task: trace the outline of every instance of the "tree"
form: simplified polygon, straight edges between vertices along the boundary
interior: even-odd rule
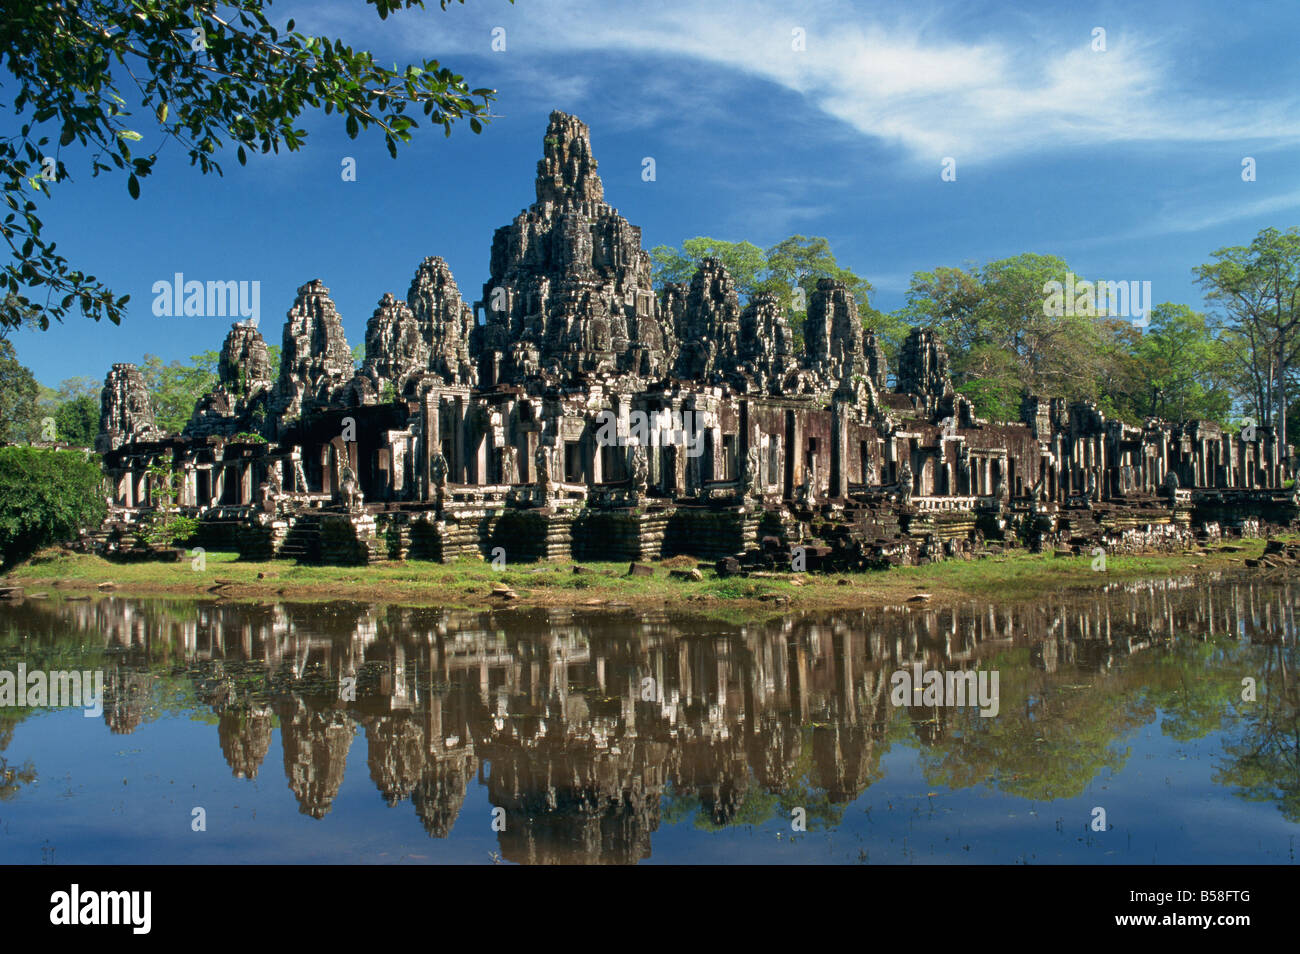
[[[191,538],[198,529],[198,520],[181,515],[176,504],[180,474],[164,461],[154,461],[147,470],[153,511],[147,524],[143,525],[140,532],[141,539],[148,544],[168,546]]]
[[[78,446],[93,447],[98,431],[102,382],[90,377],[80,376],[66,379],[55,389],[40,385],[38,400],[39,415],[43,424],[48,423],[45,419],[51,419],[54,423],[54,439]],[[48,439],[48,429],[42,425],[39,437]]]
[[[1133,331],[1131,323],[1110,318],[1091,307],[1068,310],[1062,315],[1049,314],[1047,289],[1050,282],[1066,282],[1071,269],[1057,257],[1028,253],[963,269],[946,267],[914,274],[906,305],[898,314],[910,324],[935,327],[949,349],[957,389],[972,399],[978,414],[1004,420],[1018,417],[1018,396],[1024,393],[1097,401],[1106,412],[1119,410],[1102,385]]]
[[[88,395],[82,394],[59,405],[54,415],[57,439],[62,442],[80,447],[93,448],[99,429],[101,408],[99,399]]]
[[[0,140],[4,200],[10,213],[0,220],[0,232],[13,256],[0,273],[0,285],[11,293],[0,312],[0,325],[15,326],[34,305],[28,296],[46,291],[48,304],[37,318],[41,329],[79,308],[84,316],[120,323],[129,295],[117,298],[102,281],[74,267],[45,235],[35,199],[52,197],[56,183],[70,176],[64,151],[75,144],[87,151],[91,177],[107,172],[124,176],[128,193],[135,199],[168,140],[177,142],[203,174],[222,171],[216,153],[230,143],[242,165],[250,151],[300,150],[308,135],[295,124],[307,112],[339,113],[349,138],[374,125],[381,130],[390,155],[411,138],[417,107],[449,136],[453,123],[466,118],[473,132],[480,132],[495,90],[470,88],[463,78],[434,60],[392,69],[379,66],[370,52],[352,49],[340,40],[302,35],[291,20],[278,29],[264,15],[271,0],[86,0],[76,3],[9,3],[0,22],[0,60],[10,75],[16,135]],[[383,19],[395,11],[424,6],[423,0],[366,0]],[[159,145],[139,156],[132,149],[152,130]]]
[[[87,376],[79,376],[71,378],[64,379],[55,393],[55,398],[58,403],[64,403],[79,397],[86,396],[98,398],[103,386],[102,380]]]
[[[738,294],[743,300],[763,291],[775,294],[782,307],[790,312],[790,325],[797,349],[802,347],[802,331],[807,305],[819,279],[833,278],[844,282],[855,297],[860,317],[874,323],[887,324],[887,318],[869,306],[870,283],[837,263],[826,238],[794,235],[764,251],[747,241],[732,242],[706,237],[687,238],[679,249],[663,245],[654,247],[650,253],[654,266],[652,277],[655,282],[689,282],[703,260],[708,257],[719,258],[735,282]]]
[[[1287,437],[1287,381],[1296,363],[1296,353],[1300,345],[1300,230],[1294,227],[1283,232],[1273,228],[1264,228],[1248,246],[1223,247],[1212,254],[1214,260],[1193,270],[1205,291],[1206,301],[1220,308],[1224,326],[1238,337],[1243,346],[1239,352],[1249,387],[1248,399],[1262,424],[1277,427],[1279,444],[1285,445]]]
[[[14,443],[33,440],[39,436],[38,385],[31,371],[19,362],[12,344],[8,340],[0,339],[0,442]]]
[[[1157,417],[1170,420],[1202,419],[1225,422],[1231,412],[1232,398],[1228,378],[1229,348],[1207,324],[1205,316],[1182,304],[1162,303],[1152,310],[1149,326],[1141,336],[1133,351],[1142,390],[1134,395],[1134,417]]]
[[[810,297],[819,279],[828,278],[844,281],[860,309],[867,305],[872,287],[870,282],[838,264],[826,238],[794,235],[769,248],[766,253],[766,274],[760,289],[777,294],[784,304],[791,306],[797,288],[802,288],[806,297]]]
[[[11,332],[20,328],[35,329],[41,327],[40,309],[11,292],[6,292],[0,302],[0,340],[7,340]],[[5,287],[5,283],[0,280],[0,287]]]
[[[76,451],[58,451],[27,447],[0,447],[0,565],[7,567],[45,547],[74,537],[80,528],[99,525],[106,511],[102,475],[97,457]]]
[[[838,264],[826,238],[794,235],[767,249],[767,272],[759,290],[774,293],[783,306],[791,310],[790,326],[798,347],[802,348],[807,305],[820,279],[827,278],[843,281],[853,295],[861,317],[873,312],[869,304],[869,294],[873,289],[868,281]]]
[[[219,352],[210,350],[191,357],[188,364],[176,360],[165,366],[160,357],[146,353],[141,369],[152,400],[156,424],[169,433],[180,433],[189,420],[199,399],[213,388],[218,380],[217,371]]]
[[[746,241],[732,242],[706,237],[695,237],[684,241],[680,250],[666,245],[657,246],[650,251],[653,267],[652,280],[658,284],[669,282],[689,283],[705,258],[715,258],[720,260],[735,283],[740,296],[746,299],[758,290],[759,276],[767,267],[766,256],[762,249]]]

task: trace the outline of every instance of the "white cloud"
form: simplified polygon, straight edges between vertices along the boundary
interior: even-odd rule
[[[595,95],[595,87],[562,74],[545,81],[536,58],[595,53],[662,59],[665,68],[642,80],[640,122],[678,122],[691,98],[692,71],[679,66],[684,59],[764,80],[806,97],[808,103],[860,133],[900,147],[911,158],[930,164],[950,155],[969,162],[1054,150],[1147,142],[1178,143],[1255,140],[1280,144],[1300,139],[1300,113],[1291,102],[1242,102],[1194,92],[1178,82],[1178,51],[1117,27],[1108,32],[1106,52],[1093,52],[1090,33],[1005,18],[997,23],[1002,32],[978,36],[944,35],[946,16],[881,18],[877,8],[858,10],[843,3],[815,2],[792,9],[788,4],[615,3],[575,0],[563,3],[528,3],[499,9],[480,4],[418,18],[403,13],[400,41],[412,54],[483,55],[506,71],[518,70],[534,89],[559,82],[571,96]],[[507,53],[489,53],[490,31],[495,24],[507,27]],[[806,50],[792,50],[793,29],[804,30]],[[347,32],[367,27],[353,19]]]

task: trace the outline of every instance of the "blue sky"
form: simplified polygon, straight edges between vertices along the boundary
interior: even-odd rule
[[[1300,5],[1293,2],[1095,4],[988,3],[560,2],[473,0],[464,8],[403,12],[382,23],[369,7],[352,0],[276,4],[272,12],[306,32],[341,37],[398,64],[436,56],[478,86],[497,87],[496,118],[479,137],[458,126],[449,139],[426,126],[394,161],[377,137],[348,140],[337,117],[309,117],[304,151],[252,159],[244,168],[228,155],[223,178],[201,176],[172,143],[134,202],[119,178],[90,179],[85,155],[62,154],[74,180],[60,183],[42,215],[61,252],[132,299],[121,327],[81,319],[13,337],[20,357],[46,385],[80,374],[102,379],[110,364],[156,353],[168,360],[219,347],[230,323],[223,318],[155,318],[151,285],[182,271],[187,279],[260,281],[262,334],[276,344],[296,287],[316,277],[328,284],[354,345],[384,291],[403,297],[416,266],[428,254],[446,258],[467,301],[481,297],[493,232],[533,201],[533,179],[550,110],[573,111],[589,124],[607,200],[642,230],[646,249],[701,234],[768,246],[793,233],[827,236],[840,261],[875,284],[874,305],[887,310],[901,306],[912,272],[1033,252],[1060,255],[1080,274],[1094,279],[1151,281],[1154,300],[1202,304],[1190,270],[1223,245],[1247,243],[1262,227],[1300,225],[1300,60],[1295,55]],[[1256,159],[1257,181],[1242,182],[1242,158]],[[341,179],[343,157],[356,159],[357,181]],[[945,157],[956,159],[956,181],[941,181]],[[643,158],[655,158],[656,181],[642,181]],[[505,28],[505,51],[492,51],[493,28]],[[1092,50],[1096,26],[1105,29],[1105,52]],[[795,29],[803,30],[804,50],[792,49]]]

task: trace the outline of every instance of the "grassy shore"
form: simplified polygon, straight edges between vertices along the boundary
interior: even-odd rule
[[[628,576],[628,564],[588,563],[555,562],[513,565],[498,571],[487,561],[466,559],[448,564],[419,562],[375,564],[367,568],[298,565],[288,562],[246,562],[229,553],[207,553],[205,569],[195,570],[188,559],[178,563],[115,564],[97,557],[49,551],[14,569],[3,582],[24,587],[27,592],[104,590],[141,595],[217,595],[234,599],[301,600],[352,599],[429,606],[590,606],[623,604],[638,607],[744,610],[802,608],[845,609],[915,602],[944,603],[974,597],[1019,601],[1069,589],[1086,590],[1125,580],[1204,574],[1242,569],[1245,560],[1261,555],[1265,541],[1244,539],[1189,553],[1107,557],[1105,571],[1093,570],[1093,558],[1024,553],[855,574],[777,574],[719,579],[709,565],[682,556],[654,564],[652,576]],[[700,582],[671,578],[670,570],[698,566],[703,578]],[[512,591],[513,599],[492,594],[503,585]]]

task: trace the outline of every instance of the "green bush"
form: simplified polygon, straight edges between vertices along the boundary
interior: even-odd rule
[[[198,520],[181,515],[176,511],[177,485],[180,474],[163,461],[155,461],[148,469],[152,500],[154,508],[149,520],[141,529],[140,538],[144,544],[167,546],[190,539],[198,530]]]
[[[8,567],[45,547],[74,537],[80,528],[98,526],[106,512],[102,474],[97,457],[74,451],[56,451],[17,446],[0,447],[0,566]]]
[[[54,413],[57,439],[74,446],[90,448],[94,447],[100,424],[100,399],[90,395],[80,395],[60,404]]]

